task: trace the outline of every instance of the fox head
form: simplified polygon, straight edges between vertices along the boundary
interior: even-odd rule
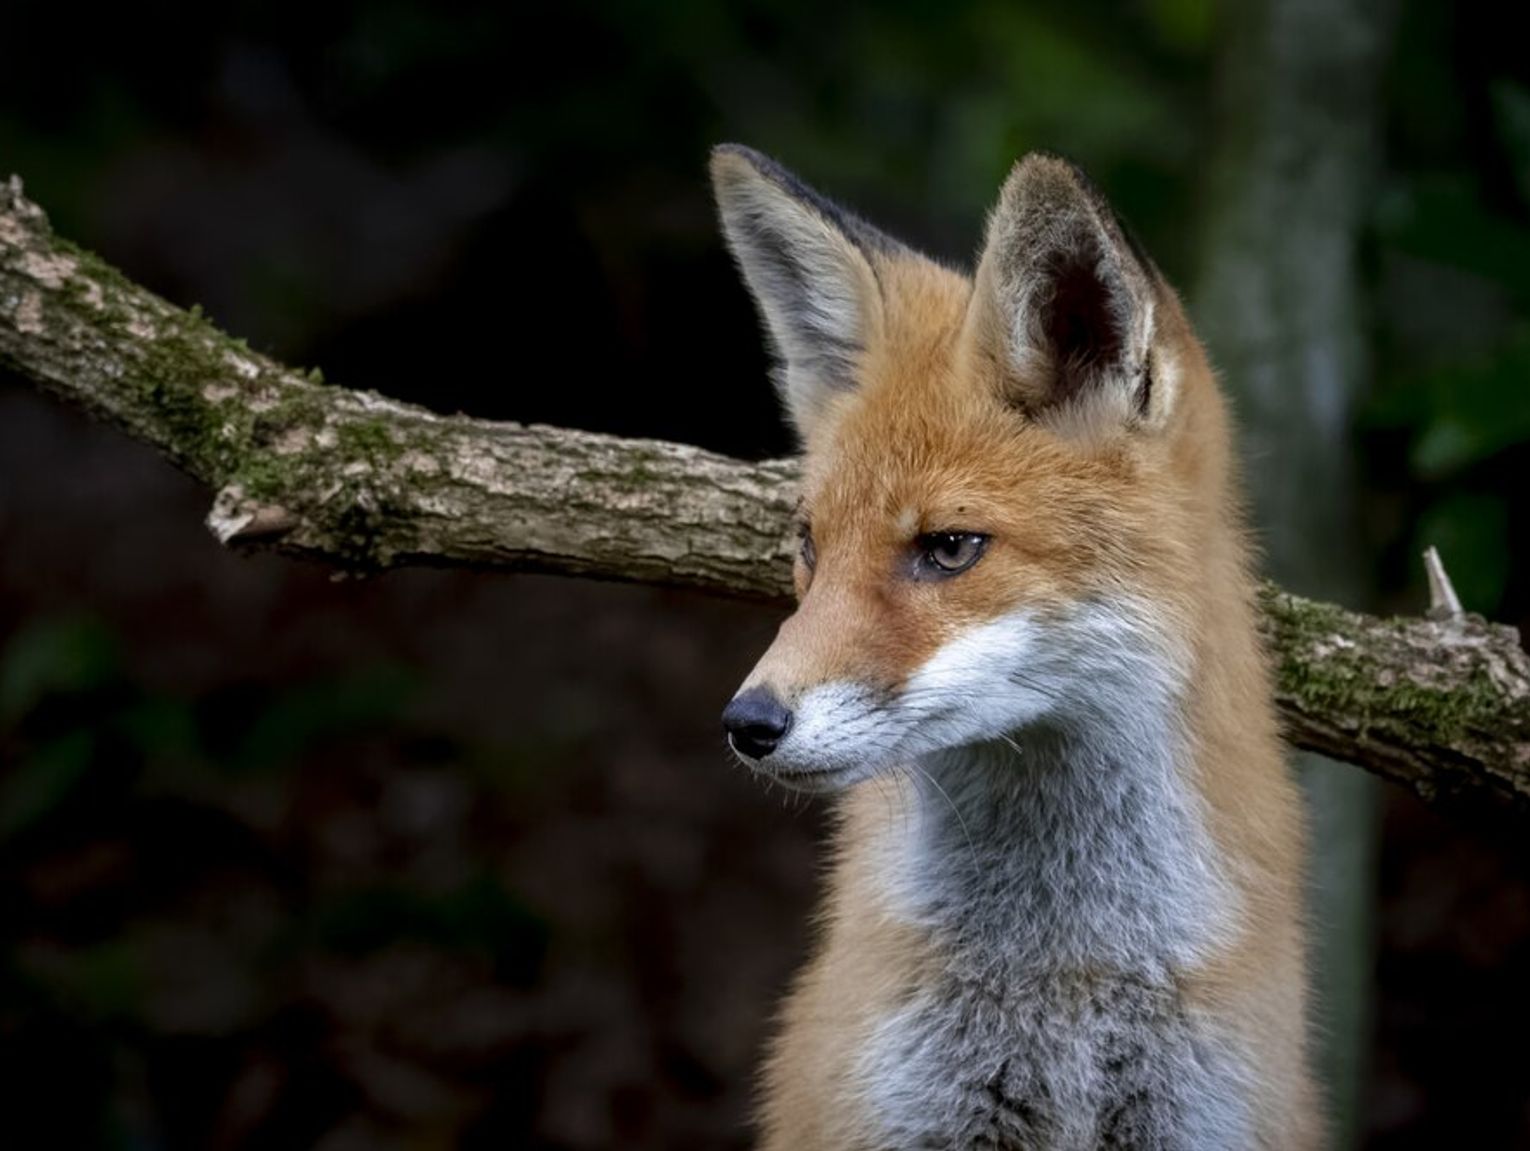
[[[1200,567],[1223,563],[1225,428],[1210,371],[1174,294],[1086,178],[1063,159],[1033,153],[1014,166],[991,213],[977,269],[970,277],[930,260],[841,208],[760,153],[726,144],[712,154],[711,174],[724,232],[776,354],[775,383],[805,452],[795,579],[798,607],[723,714],[731,745],[750,766],[802,790],[834,790],[931,754],[1094,720],[1115,723],[1126,740],[1145,713],[1169,707],[1190,676]]]

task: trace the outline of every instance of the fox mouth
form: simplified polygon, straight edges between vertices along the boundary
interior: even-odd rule
[[[762,760],[756,760],[740,755],[739,760],[746,765],[754,775],[792,790],[807,793],[819,793],[837,790],[836,782],[852,775],[854,770],[848,767],[812,768],[777,768],[767,764]]]

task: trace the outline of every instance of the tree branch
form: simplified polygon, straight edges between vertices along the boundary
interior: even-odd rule
[[[0,188],[0,364],[156,448],[216,493],[207,525],[227,545],[268,548],[365,573],[411,564],[493,567],[688,587],[784,604],[790,597],[790,530],[795,468],[790,462],[745,463],[688,446],[439,415],[370,393],[326,386],[315,375],[286,368],[128,281],[102,260],[55,236],[14,177]],[[1437,803],[1484,802],[1530,814],[1530,667],[1514,630],[1473,619],[1377,619],[1267,588],[1261,592],[1265,634],[1276,664],[1278,700],[1292,743],[1359,764]]]

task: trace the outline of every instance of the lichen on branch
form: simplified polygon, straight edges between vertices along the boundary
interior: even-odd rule
[[[14,178],[0,189],[0,363],[160,450],[215,492],[208,525],[223,543],[266,546],[366,572],[412,563],[494,566],[728,590],[765,599],[789,593],[789,559],[784,540],[793,468],[789,463],[744,464],[691,446],[628,440],[582,432],[442,416],[368,392],[327,386],[314,376],[282,366],[221,332],[196,311],[180,310],[130,282],[101,260],[55,235]]]

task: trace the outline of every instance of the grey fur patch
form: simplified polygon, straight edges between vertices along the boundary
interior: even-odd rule
[[[1188,753],[1177,722],[1176,680],[1129,629],[1114,629],[1109,652],[1075,641],[1062,679],[1033,656],[1025,675],[1041,675],[1062,710],[1001,740],[925,755],[910,782],[917,804],[910,820],[890,819],[875,847],[889,906],[898,919],[926,933],[940,966],[909,1001],[881,1022],[860,1056],[857,1070],[867,1112],[886,1147],[1073,1149],[1122,1148],[1213,1149],[1251,1146],[1250,1054],[1182,1000],[1178,976],[1210,955],[1238,919],[1237,895],[1221,870],[1196,794],[1180,773]]]
[[[760,312],[776,356],[775,384],[800,428],[812,419],[826,395],[854,387],[874,312],[880,308],[880,286],[875,273],[878,261],[903,250],[899,243],[811,187],[779,163],[752,149],[730,143],[714,149],[712,165],[714,186],[726,239]]]
[[[1054,731],[1020,738],[1020,758],[1007,749],[932,758],[928,766],[950,799],[925,794],[914,838],[892,883],[945,960],[940,971],[896,1017],[884,1021],[860,1063],[870,1113],[888,1147],[1041,1149],[1154,1148],[1207,1150],[1251,1145],[1247,1054],[1183,1003],[1174,972],[1210,941],[1228,908],[1199,857],[1209,849],[1204,830],[1161,760],[1150,751],[1137,761]]]

